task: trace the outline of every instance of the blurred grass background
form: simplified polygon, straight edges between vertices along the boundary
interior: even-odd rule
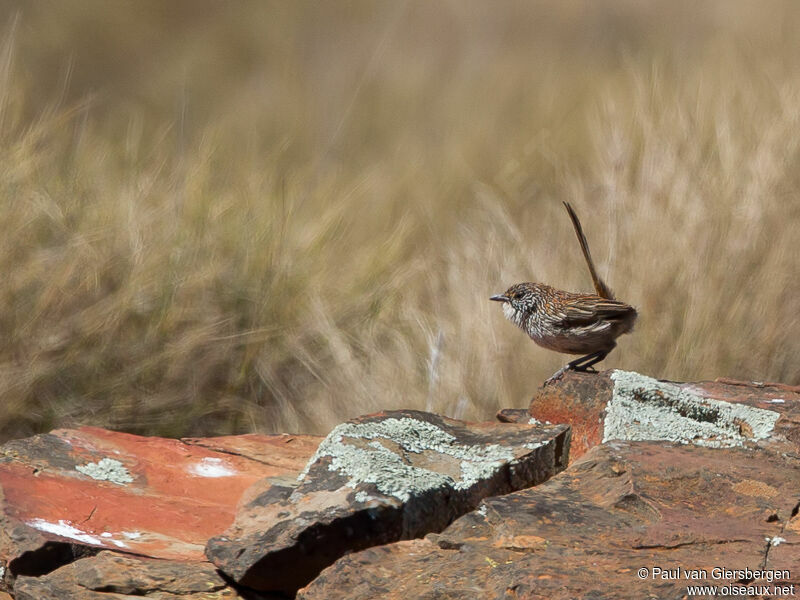
[[[800,135],[800,5],[795,2],[689,1],[440,2],[384,0],[322,3],[188,0],[0,0],[0,439],[83,423],[169,436],[258,431],[326,432],[341,419],[376,410],[411,406],[469,419],[490,419],[499,407],[526,406],[539,383],[569,358],[537,348],[487,298],[518,281],[537,280],[570,290],[590,290],[591,284],[561,202],[569,199],[582,217],[599,269],[620,298],[639,307],[638,327],[603,364],[681,381],[722,376],[800,384]]]

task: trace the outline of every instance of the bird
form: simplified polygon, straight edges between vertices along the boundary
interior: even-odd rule
[[[616,299],[612,291],[598,275],[580,222],[569,202],[563,202],[572,223],[593,282],[596,294],[563,291],[542,283],[528,282],[514,284],[503,293],[491,296],[490,300],[502,302],[505,317],[524,331],[539,346],[561,353],[583,355],[567,364],[545,381],[545,386],[559,379],[566,370],[585,371],[594,371],[593,366],[604,359],[616,346],[616,339],[621,335],[631,332],[638,314],[634,307]]]

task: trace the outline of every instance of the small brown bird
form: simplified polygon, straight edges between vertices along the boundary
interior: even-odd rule
[[[631,331],[638,313],[632,306],[615,299],[611,290],[597,274],[581,224],[569,203],[563,202],[571,219],[594,284],[596,295],[561,291],[545,284],[529,282],[512,285],[505,293],[493,296],[491,300],[502,302],[505,316],[523,330],[540,346],[558,352],[584,355],[566,365],[545,382],[557,380],[567,369],[586,371],[603,359],[616,347],[616,337]]]

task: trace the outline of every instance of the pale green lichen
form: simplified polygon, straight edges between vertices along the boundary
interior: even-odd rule
[[[515,460],[513,448],[496,444],[476,445],[460,444],[455,437],[432,423],[407,417],[362,423],[345,423],[336,427],[321,444],[298,479],[302,481],[306,477],[311,466],[324,457],[330,457],[329,470],[338,472],[347,478],[346,486],[355,487],[362,483],[373,483],[381,493],[405,502],[412,496],[429,490],[448,485],[458,489],[467,489],[482,479],[489,477],[504,463]],[[411,465],[399,453],[381,444],[380,439],[387,440],[404,451],[418,454],[428,451],[450,456],[460,461],[460,476],[457,480],[447,474]],[[348,442],[347,440],[365,439],[372,440],[363,448]]]
[[[709,447],[726,447],[741,446],[747,440],[759,440],[769,436],[780,414],[773,411],[702,397],[676,385],[664,382],[637,373],[616,370],[611,375],[614,385],[612,398],[606,407],[603,441],[615,440],[663,440]],[[744,425],[752,434],[747,436],[743,435]]]
[[[108,458],[104,458],[96,463],[91,463],[75,466],[76,470],[94,479],[108,481],[121,485],[135,481],[130,473],[120,461]]]
[[[363,491],[357,491],[354,496],[355,501],[361,503],[366,503],[375,498]]]

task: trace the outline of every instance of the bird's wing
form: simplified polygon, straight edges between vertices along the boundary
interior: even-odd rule
[[[564,326],[580,327],[594,324],[600,321],[612,321],[625,319],[636,313],[635,309],[629,305],[618,301],[607,299],[592,295],[587,295],[572,299],[562,307],[560,312],[562,317],[561,321]]]

